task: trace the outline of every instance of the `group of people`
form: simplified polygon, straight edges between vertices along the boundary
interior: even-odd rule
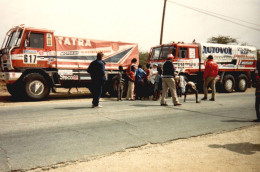
[[[145,71],[142,67],[143,66],[139,64],[137,68],[136,65],[137,59],[133,58],[129,66],[126,71],[126,74],[128,82],[128,88],[127,93],[126,100],[139,100],[148,98],[153,95],[155,100],[158,95],[160,87],[160,79],[161,71],[160,66],[159,68],[157,64],[154,64],[152,68],[150,68],[150,64],[148,64],[147,63]]]
[[[161,94],[161,100],[160,102],[161,106],[168,106],[166,99],[169,89],[172,99],[173,105],[178,106],[182,105],[179,101],[177,94],[176,89],[178,81],[176,85],[176,73],[175,68],[172,62],[174,56],[169,55],[166,62],[161,67],[155,64],[150,69],[150,64],[147,64],[145,70],[143,70],[141,65],[136,66],[137,59],[132,59],[131,63],[128,67],[125,73],[128,86],[126,100],[138,100],[148,98],[153,95],[153,100],[158,100]],[[91,75],[92,83],[92,93],[93,97],[92,106],[93,108],[100,107],[99,102],[102,92],[102,88],[106,80],[105,75],[105,63],[102,59],[104,55],[102,52],[97,54],[97,59],[91,63],[87,71]],[[209,55],[206,63],[205,64],[205,69],[203,77],[204,81],[204,96],[201,100],[207,100],[208,88],[209,83],[212,89],[212,94],[211,101],[215,101],[215,88],[216,78],[218,74],[218,65],[213,60],[213,56]],[[118,95],[118,101],[122,100],[124,84],[125,81],[123,76],[124,74],[123,67],[119,65],[119,71],[116,77],[117,81],[116,88]],[[189,87],[193,89],[196,93],[196,101],[198,104],[196,87],[194,83],[189,83]]]

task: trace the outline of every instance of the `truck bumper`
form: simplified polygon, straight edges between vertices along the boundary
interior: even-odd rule
[[[19,79],[22,74],[21,72],[0,72],[0,80],[4,81],[6,83],[13,83],[17,80]]]

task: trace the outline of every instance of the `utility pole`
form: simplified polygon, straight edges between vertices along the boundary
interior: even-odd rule
[[[166,5],[166,1],[168,0],[164,0],[164,5],[162,19],[161,31],[160,42],[160,46],[162,43],[163,35],[164,21],[165,13]]]

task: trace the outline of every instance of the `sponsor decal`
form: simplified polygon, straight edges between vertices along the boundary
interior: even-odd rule
[[[91,46],[91,41],[89,40],[82,39],[76,38],[58,37],[58,40],[59,44],[63,45],[67,45],[71,46],[70,45],[74,46],[78,45],[79,46],[86,46],[91,47],[92,45]]]
[[[44,53],[41,49],[38,53],[41,55],[45,54]]]
[[[51,62],[55,61],[53,60],[55,59],[51,57],[50,59],[49,57],[47,64],[51,64]]]
[[[234,67],[236,65],[232,64],[223,64],[223,67]]]
[[[37,54],[37,51],[35,50],[23,50],[23,53],[30,54]]]
[[[60,75],[60,79],[63,80],[78,80],[78,75]]]
[[[224,47],[226,48],[222,47],[211,47],[203,46],[203,53],[206,54],[218,53],[223,54],[228,54],[232,55],[232,48],[230,47]]]
[[[58,70],[58,74],[63,75],[73,75],[73,70]]]
[[[113,43],[112,46],[112,50],[114,51],[118,51],[119,49],[119,44],[117,43]]]
[[[52,46],[52,34],[51,33],[47,33],[46,37],[47,35],[47,46]]]
[[[59,54],[61,55],[79,55],[79,51],[64,51]]]
[[[195,48],[189,48],[189,57],[191,58],[195,58]]]
[[[255,63],[252,61],[243,61],[239,64],[242,65],[253,65]]]
[[[250,52],[252,52],[250,49],[246,48],[238,48],[238,51],[241,53],[239,54],[246,55]]]

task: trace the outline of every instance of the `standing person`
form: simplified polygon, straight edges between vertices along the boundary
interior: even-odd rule
[[[134,100],[134,91],[135,75],[135,67],[133,66],[131,66],[131,69],[128,76],[128,87],[126,100]]]
[[[92,106],[93,108],[98,107],[103,107],[99,105],[99,100],[101,96],[102,92],[102,89],[106,79],[105,74],[105,63],[102,59],[104,55],[102,52],[98,52],[100,53],[97,53],[97,58],[95,61],[91,62],[90,66],[88,67],[87,72],[90,73],[92,81],[92,93],[93,97]]]
[[[257,119],[253,120],[253,122],[260,122],[260,78],[256,78],[256,83],[255,98],[255,105],[256,115]],[[257,66],[258,74],[260,74],[260,64],[258,61]]]
[[[180,106],[181,104],[178,99],[176,91],[176,87],[174,77],[175,69],[173,65],[172,60],[173,56],[171,55],[169,55],[166,62],[165,62],[163,66],[162,83],[162,93],[161,106],[168,106],[165,99],[166,99],[167,93],[168,88],[169,88],[171,93],[172,99],[174,106]]]
[[[144,96],[145,99],[149,99],[149,96],[152,95],[153,95],[153,85],[151,83],[151,74],[150,63],[147,63],[146,66],[146,71],[145,69],[146,76],[144,78],[143,90]]]
[[[150,79],[152,84],[155,84],[155,79],[158,72],[157,67],[158,69],[158,64],[153,64],[153,66],[151,70],[151,74]]]
[[[122,100],[124,85],[123,86],[124,81],[123,76],[123,67],[121,66],[119,66],[119,70],[118,74],[114,77],[112,78],[116,81],[114,83],[116,84],[114,88],[117,88],[115,89],[117,92],[117,100],[120,101]]]
[[[135,70],[135,77],[136,93],[136,99],[142,99],[143,96],[144,98],[143,90],[144,92],[143,87],[143,80],[146,75],[145,71],[142,69],[142,65],[138,65],[138,69]]]
[[[131,66],[134,66],[136,70],[136,66],[137,60],[138,59],[134,58],[131,60],[131,63],[126,70],[126,75],[129,79],[129,74],[131,70]]]
[[[154,85],[154,93],[153,97],[154,95],[153,100],[157,101],[155,100],[158,100],[160,98],[161,90],[162,90],[161,86],[162,78],[161,79],[162,69],[160,68],[158,68],[158,72],[157,73],[154,82],[155,80]]]
[[[211,86],[212,92],[212,96],[210,100],[211,101],[215,101],[215,94],[216,90],[215,86],[216,82],[216,76],[217,78],[219,68],[216,62],[213,61],[213,56],[211,55],[209,55],[206,62],[205,69],[203,76],[204,86],[203,84],[204,96],[201,100],[207,100],[208,88],[209,83]]]

